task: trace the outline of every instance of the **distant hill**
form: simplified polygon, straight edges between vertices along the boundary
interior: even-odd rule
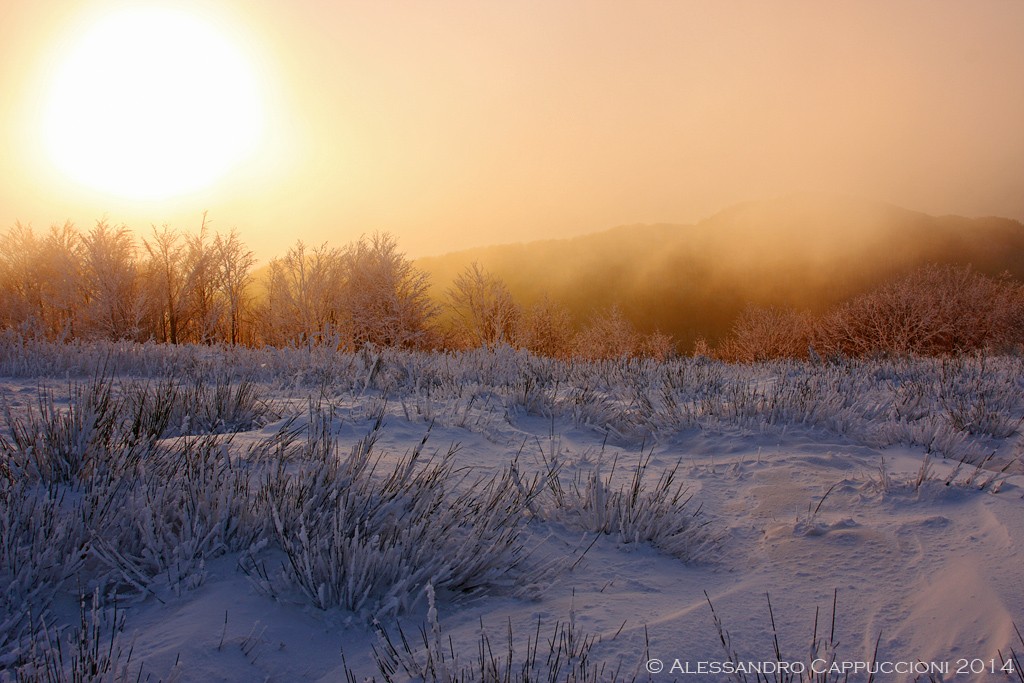
[[[465,266],[474,260],[506,281],[517,300],[527,305],[545,294],[569,307],[579,322],[594,310],[615,303],[643,331],[659,329],[676,337],[685,352],[698,336],[714,342],[727,333],[734,318],[746,304],[789,306],[818,312],[880,282],[929,262],[970,264],[979,271],[994,275],[1005,271],[1024,281],[1024,223],[1002,218],[937,217],[884,204],[832,197],[797,196],[782,199],[738,204],[694,225],[629,225],[575,238],[478,248],[418,260],[416,265],[429,273],[439,296]]]

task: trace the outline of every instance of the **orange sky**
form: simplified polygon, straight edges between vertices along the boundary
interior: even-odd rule
[[[126,2],[6,0],[0,11],[0,216],[0,228],[21,220],[40,228],[69,218],[86,227],[101,215],[145,231],[152,222],[194,228],[205,208],[217,228],[237,227],[262,260],[285,251],[297,239],[340,244],[377,229],[392,232],[411,256],[434,254],[476,245],[579,234],[629,222],[693,222],[735,202],[805,191],[846,192],[937,214],[1024,216],[1024,3],[1017,0],[819,2],[574,1],[348,2],[328,0],[177,2],[223,32],[259,72],[267,108],[267,136],[252,158],[203,191],[157,201],[131,201],[78,187],[58,174],[42,150],[40,105],[66,45],[94,19]]]

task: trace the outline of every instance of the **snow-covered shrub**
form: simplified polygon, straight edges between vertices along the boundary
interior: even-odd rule
[[[925,453],[917,472],[909,476],[902,476],[890,473],[884,458],[880,460],[877,476],[869,476],[860,490],[886,495],[912,494],[916,497],[932,498],[941,496],[955,490],[969,490],[998,492],[1007,478],[1012,461],[1008,462],[999,470],[990,455],[973,464],[967,462],[966,455],[944,477],[940,477],[935,471],[932,453]]]
[[[865,430],[864,440],[869,446],[882,447],[897,444],[923,447],[927,453],[937,453],[948,459],[958,460],[964,458],[971,460],[981,457],[967,440],[964,433],[954,428],[945,420],[938,416],[930,416],[910,422],[905,421],[880,423]]]
[[[616,419],[621,412],[621,408],[615,398],[607,392],[601,391],[589,383],[569,387],[565,390],[565,394],[559,402],[560,414],[571,416],[575,426],[597,427],[606,429],[616,423]]]
[[[189,434],[230,433],[250,430],[263,424],[264,419],[272,413],[265,388],[248,376],[234,378],[226,368],[210,372],[197,373],[195,377],[180,378],[174,374],[161,377],[153,382],[124,381],[122,389],[127,407],[132,411],[133,429],[141,429],[156,436]]]

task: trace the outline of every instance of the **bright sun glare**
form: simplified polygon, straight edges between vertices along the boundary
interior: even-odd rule
[[[70,47],[52,82],[43,121],[44,141],[52,163],[73,181],[99,191],[131,199],[161,199],[203,189],[218,180],[255,150],[264,131],[264,106],[254,69],[224,35],[200,18],[172,9],[131,7],[106,15],[91,25]]]

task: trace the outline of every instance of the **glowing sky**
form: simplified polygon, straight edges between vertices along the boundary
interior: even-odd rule
[[[261,75],[269,132],[256,156],[205,190],[167,199],[130,201],[74,186],[47,161],[39,131],[44,95],[68,43],[96,17],[124,3],[5,0],[0,12],[0,229],[20,220],[40,228],[69,218],[86,227],[101,215],[144,231],[152,222],[194,228],[205,208],[217,228],[236,226],[262,259],[281,253],[297,238],[340,245],[367,231],[390,230],[410,255],[428,255],[476,245],[579,234],[626,223],[696,221],[736,202],[806,191],[851,193],[935,214],[1024,216],[1024,2],[1005,0],[695,2],[582,0],[351,2],[320,0],[173,3],[223,31]]]

